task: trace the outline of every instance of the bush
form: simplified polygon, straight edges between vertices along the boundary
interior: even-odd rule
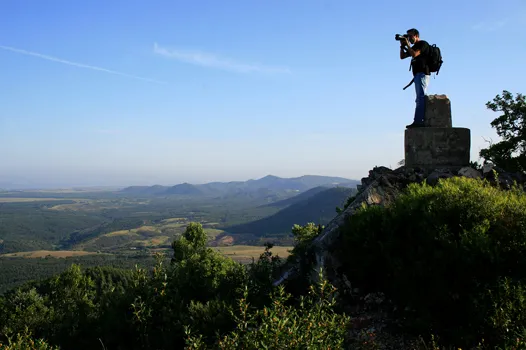
[[[349,317],[343,314],[339,314],[334,311],[335,304],[334,297],[335,289],[320,273],[320,283],[311,286],[308,296],[301,296],[298,303],[290,302],[291,295],[285,292],[284,286],[277,287],[271,294],[271,301],[268,306],[258,309],[253,309],[248,302],[248,290],[245,290],[244,297],[239,300],[238,312],[235,316],[237,324],[235,330],[224,336],[219,338],[215,348],[227,350],[242,349],[306,349],[310,348],[321,349],[343,349]],[[207,349],[200,335],[193,335],[187,327],[187,349]]]
[[[30,332],[26,329],[23,333],[18,333],[13,341],[10,337],[8,340],[8,344],[3,344],[0,340],[0,350],[60,350],[60,348],[49,345],[45,340],[41,339],[33,339]]]
[[[403,194],[389,207],[364,207],[349,218],[342,228],[342,244],[336,253],[343,264],[342,270],[353,283],[357,283],[367,292],[385,292],[399,308],[400,316],[408,330],[439,335],[443,341],[465,346],[476,345],[483,337],[488,344],[502,344],[523,331],[526,325],[526,305],[524,287],[526,275],[526,195],[517,187],[507,191],[492,187],[487,181],[455,177],[441,181],[434,187],[424,184],[411,184]]]

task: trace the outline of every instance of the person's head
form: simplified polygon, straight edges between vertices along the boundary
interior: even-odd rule
[[[408,39],[411,44],[412,44],[416,43],[419,39],[419,32],[417,29],[413,28],[407,30],[407,34],[409,38]]]

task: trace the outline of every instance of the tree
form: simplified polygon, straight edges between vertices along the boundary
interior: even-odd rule
[[[504,90],[502,96],[498,95],[492,101],[486,103],[486,107],[495,112],[502,112],[504,113],[491,122],[491,126],[496,129],[497,133],[503,140],[491,145],[487,148],[480,151],[479,156],[510,172],[526,172],[526,131],[525,127],[526,119],[526,97],[520,93],[514,98],[510,92]]]

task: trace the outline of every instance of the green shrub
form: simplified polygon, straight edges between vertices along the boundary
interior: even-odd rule
[[[343,314],[339,314],[334,311],[335,303],[334,297],[335,289],[320,273],[320,282],[315,285],[311,285],[308,296],[301,296],[298,302],[290,301],[291,295],[285,292],[284,286],[277,287],[271,294],[271,301],[268,306],[257,309],[253,308],[248,302],[248,289],[246,289],[243,297],[239,301],[238,313],[234,315],[237,324],[235,330],[224,336],[218,338],[217,344],[213,348],[228,350],[241,349],[328,349],[343,349],[349,317]],[[200,335],[193,335],[187,327],[187,349],[207,349]]]
[[[366,291],[381,291],[386,293],[399,308],[401,318],[408,330],[439,334],[442,340],[459,345],[474,345],[483,337],[486,343],[501,344],[522,331],[526,325],[524,284],[526,280],[526,195],[518,187],[505,191],[493,187],[486,181],[456,177],[442,181],[435,186],[413,184],[389,207],[364,207],[349,218],[342,228],[342,244],[336,253],[343,264],[342,269],[353,283],[357,283]]]
[[[60,348],[49,345],[45,340],[41,339],[33,339],[30,332],[26,329],[23,333],[17,333],[16,337],[15,339],[9,338],[6,345],[0,341],[0,350],[59,350]]]

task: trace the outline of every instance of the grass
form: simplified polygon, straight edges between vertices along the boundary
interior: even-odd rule
[[[110,236],[114,236],[127,235],[133,234],[136,232],[132,232],[132,230],[118,230],[120,231],[115,231],[105,234],[105,236],[112,237]]]
[[[55,258],[61,258],[91,255],[112,255],[107,253],[101,253],[79,250],[65,250],[59,251],[39,250],[4,254],[0,255],[0,258],[44,258],[49,256]],[[243,263],[251,262],[252,258],[257,259],[264,250],[264,246],[233,245],[235,246],[219,247],[213,247],[222,254],[238,262]],[[151,252],[158,250],[157,246],[167,242],[171,238],[166,236],[159,236],[148,240],[134,241],[133,242],[132,246],[152,247]],[[289,246],[275,246],[271,249],[273,253],[283,258],[287,257],[289,254],[288,250],[293,248]]]
[[[209,228],[203,228],[203,229],[208,236],[214,239],[220,234],[224,233],[225,231],[217,229]]]
[[[251,260],[252,258],[256,259],[264,252],[265,248],[262,246],[236,245],[232,245],[234,246],[218,247],[213,248],[220,252],[224,255],[233,259],[241,262]],[[278,255],[279,257],[286,258],[290,254],[287,250],[292,250],[293,247],[289,246],[274,246],[271,250],[274,255]]]

